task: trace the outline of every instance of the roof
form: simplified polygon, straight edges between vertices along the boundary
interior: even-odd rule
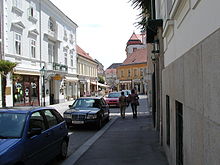
[[[107,69],[115,69],[123,63],[114,63],[110,65]]]
[[[116,73],[116,69],[114,68],[110,69],[106,69],[105,72],[106,74],[111,73],[112,74]]]
[[[138,36],[133,32],[132,36],[130,38],[127,43],[127,45],[132,45],[143,44],[142,41],[137,37],[141,37],[139,36]]]
[[[88,55],[90,54],[88,53],[86,53],[82,48],[77,45],[76,44],[76,48],[77,54],[82,56],[93,61],[94,61],[92,57]]]
[[[0,108],[0,112],[4,112],[15,113],[27,113],[31,111],[34,111],[48,109],[53,109],[55,108],[47,107],[33,106],[26,106],[22,107],[4,107]]]
[[[148,62],[147,61],[147,48],[140,48],[142,49],[138,49],[135,51],[124,60],[123,65],[133,64],[142,63]]]

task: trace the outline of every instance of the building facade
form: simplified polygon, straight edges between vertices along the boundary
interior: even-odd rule
[[[78,92],[78,97],[85,96],[89,96],[93,95],[94,96],[98,91],[98,81],[97,76],[98,70],[97,72],[98,67],[98,63],[87,53],[81,48],[77,45],[76,49],[77,51],[77,62],[78,68],[77,66],[78,84],[79,85]]]
[[[118,85],[118,90],[123,90],[127,89],[131,90],[132,88],[136,88],[137,91],[142,94],[145,94],[147,90],[147,83],[146,79],[147,67],[147,51],[146,44],[142,41],[144,41],[146,36],[145,37],[144,33],[140,35],[136,35],[134,32],[128,41],[126,47],[126,51],[127,57],[121,65],[117,67],[117,78],[119,82]]]
[[[219,153],[220,153],[220,131],[220,104],[218,95],[220,91],[219,85],[220,81],[219,77],[220,63],[219,53],[220,43],[220,20],[217,18],[220,13],[218,6],[220,6],[220,1],[216,0],[211,1],[199,0],[169,0],[159,1],[157,0],[155,5],[156,9],[156,15],[155,19],[163,19],[162,33],[158,32],[156,35],[160,41],[161,48],[159,56],[164,56],[164,68],[162,71],[162,89],[160,122],[161,126],[161,134],[162,143],[166,152],[167,157],[171,165],[206,165],[210,164],[214,165],[218,165],[220,161]]]
[[[14,71],[13,75],[8,75],[6,91],[6,100],[7,106],[45,105],[47,105],[62,102],[69,97],[74,97],[76,94],[76,83],[71,82],[77,82],[76,61],[76,45],[75,41],[76,37],[76,31],[77,25],[71,20],[67,16],[48,0],[33,0],[28,1],[24,0],[3,0],[3,17],[2,22],[4,38],[2,39],[4,44],[2,49],[4,53],[2,53],[2,59],[18,63]],[[68,88],[73,90],[64,90]],[[72,91],[69,93],[66,91]]]
[[[116,91],[118,87],[117,72],[116,74],[117,70],[115,69],[123,63],[114,63],[108,67],[105,71],[106,80],[106,84],[109,86],[111,92],[112,91]]]

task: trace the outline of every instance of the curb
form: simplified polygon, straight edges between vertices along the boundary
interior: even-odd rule
[[[88,140],[72,154],[62,163],[60,164],[63,165],[74,165],[77,161],[91,146],[91,145],[95,143],[97,139],[101,137],[107,130],[118,118],[119,117],[114,117],[116,118],[113,118],[100,130],[93,136]]]

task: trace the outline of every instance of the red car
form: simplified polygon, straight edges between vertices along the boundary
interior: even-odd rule
[[[110,92],[106,98],[105,99],[106,103],[110,106],[114,106],[119,107],[119,97],[121,96],[121,92]]]

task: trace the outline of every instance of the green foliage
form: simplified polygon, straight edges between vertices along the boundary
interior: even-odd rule
[[[17,66],[17,63],[12,62],[3,60],[0,60],[0,72],[3,76],[2,77],[1,84],[2,82],[2,106],[5,107],[6,107],[6,93],[5,95],[7,81],[6,77],[8,73],[13,71],[13,68]]]
[[[3,60],[0,60],[0,72],[4,74],[5,75],[9,74],[8,73],[13,71],[13,68],[17,66],[17,63],[12,62]]]
[[[105,82],[104,78],[102,76],[98,76],[98,82],[104,84]]]
[[[151,0],[132,0],[128,1],[131,2],[133,7],[137,9],[141,9],[141,13],[137,16],[142,19],[140,20],[142,21],[140,21],[136,23],[138,27],[139,27],[143,30],[146,30],[147,22],[147,20],[151,18]]]

